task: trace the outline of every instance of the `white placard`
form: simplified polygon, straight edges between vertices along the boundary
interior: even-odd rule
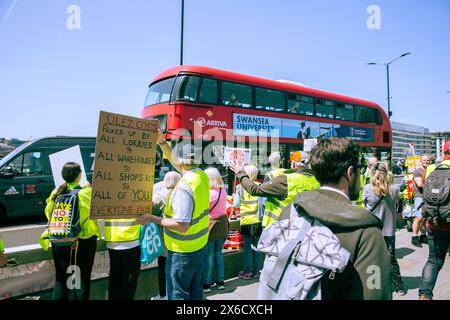
[[[49,155],[52,172],[54,180],[55,188],[64,183],[61,173],[63,167],[65,163],[70,162],[75,162],[79,164],[82,170],[81,175],[81,179],[79,183],[83,187],[87,182],[86,174],[83,162],[79,145],[75,146]]]
[[[316,146],[318,144],[318,140],[316,139],[305,139],[304,142],[304,151],[306,152],[310,152],[314,146]]]
[[[241,165],[245,165],[250,164],[251,160],[251,149],[238,148],[234,148],[226,147],[224,150],[224,166],[229,166],[232,160],[232,159]]]

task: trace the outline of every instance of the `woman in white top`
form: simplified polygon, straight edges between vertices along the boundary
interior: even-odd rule
[[[396,219],[396,211],[393,198],[398,197],[398,186],[392,186],[393,177],[392,173],[388,170],[387,165],[383,162],[376,162],[371,169],[370,176],[370,183],[365,185],[362,198],[366,208],[379,218],[383,223],[383,234],[391,259],[393,285],[397,293],[401,295],[405,295],[407,291],[404,284],[400,273],[400,269],[395,254],[395,241]]]

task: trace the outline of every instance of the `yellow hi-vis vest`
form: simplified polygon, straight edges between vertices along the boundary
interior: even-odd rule
[[[208,176],[201,170],[197,169],[197,170],[190,171],[183,176],[179,182],[179,183],[186,182],[191,189],[194,199],[194,207],[192,215],[192,218],[189,229],[184,234],[164,227],[164,240],[166,248],[172,252],[183,253],[188,253],[200,250],[207,244],[208,240],[209,232],[208,228],[209,224],[209,199],[210,201],[209,181]],[[173,194],[176,192],[176,187],[169,197],[168,203],[165,207],[165,217],[172,218],[174,214],[172,207]]]
[[[262,226],[267,227],[278,220],[280,216],[282,211],[292,202],[298,193],[316,189],[320,187],[319,183],[313,175],[308,175],[296,173],[291,170],[286,170],[286,171],[288,194],[286,198],[282,200],[272,197],[267,198],[265,210],[263,218]]]
[[[128,242],[138,240],[140,236],[140,225],[135,223],[133,219],[105,219],[104,224],[105,222],[104,235],[104,240],[108,242]]]
[[[269,180],[271,180],[278,176],[282,175],[283,174],[285,170],[281,168],[277,168],[279,169],[274,169],[270,171],[267,175],[269,178]]]
[[[361,174],[360,177],[360,187],[359,196],[357,200],[352,202],[355,205],[362,208],[365,208],[365,206],[362,198],[363,194],[364,187],[366,184],[366,176],[363,174]]]
[[[249,225],[258,223],[261,221],[257,218],[258,204],[258,197],[250,195],[241,185],[240,190],[240,225]]]
[[[4,243],[2,239],[0,237],[0,253],[4,251],[5,247],[4,249]]]

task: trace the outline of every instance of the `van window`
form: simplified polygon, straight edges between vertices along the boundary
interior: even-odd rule
[[[28,153],[24,154],[23,171],[23,173],[30,176],[41,175],[43,174],[43,165],[42,161],[41,152],[34,152],[32,153]]]
[[[38,176],[44,174],[44,167],[42,162],[43,158],[41,152],[32,152],[26,153],[21,155],[16,158],[8,165],[3,169],[3,172],[10,172],[17,176]]]

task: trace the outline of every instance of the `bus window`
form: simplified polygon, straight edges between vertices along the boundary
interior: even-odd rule
[[[334,119],[334,103],[331,101],[320,99],[316,99],[316,116],[318,117],[325,118]]]
[[[222,84],[222,102],[224,105],[242,107],[246,108],[250,108],[252,104],[251,101],[252,101],[251,88],[250,86],[234,83],[223,81]]]
[[[289,112],[303,115],[312,116],[314,115],[314,110],[313,99],[309,97],[296,95],[294,94],[288,94],[288,104]]]
[[[179,84],[176,96],[177,101],[178,100],[193,101],[196,101],[197,91],[199,83],[200,77],[196,76],[182,76],[180,81]]]
[[[210,79],[206,78],[204,78],[201,86],[199,98],[198,102],[208,103],[213,104],[217,104],[217,80]]]
[[[284,95],[282,92],[274,90],[260,88],[256,88],[256,109],[266,109],[264,110],[283,112],[284,110]]]
[[[166,79],[150,85],[148,93],[146,98],[145,105],[146,107],[152,105],[160,103],[167,102],[170,100],[170,95],[174,81],[175,77],[171,77],[173,78]]]
[[[356,106],[355,114],[356,118],[356,122],[367,123],[371,123],[376,124],[375,109],[368,108],[360,106]]]
[[[336,119],[340,120],[349,121],[354,121],[354,110],[353,105],[345,104],[345,105],[341,103],[337,103],[336,106]]]
[[[300,106],[300,114],[308,116],[312,116],[314,115],[314,111],[313,98],[312,98],[304,96],[301,97]]]
[[[288,112],[296,114],[299,114],[300,112],[300,96],[293,94],[287,94],[288,104]]]

